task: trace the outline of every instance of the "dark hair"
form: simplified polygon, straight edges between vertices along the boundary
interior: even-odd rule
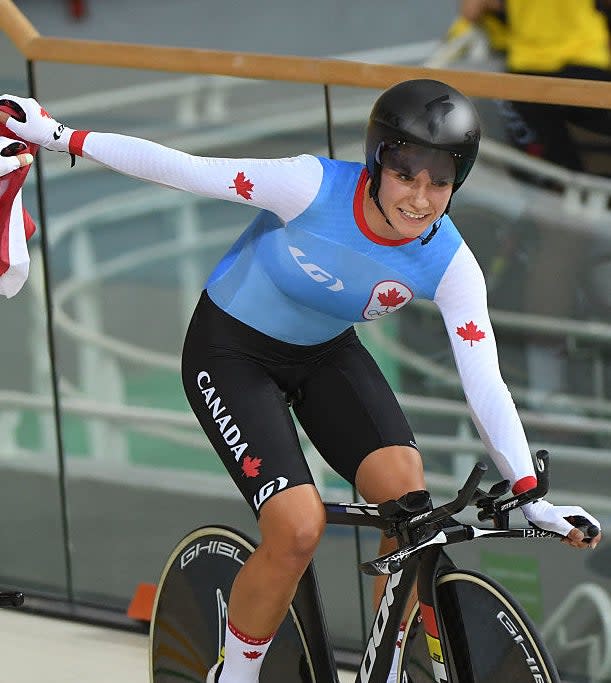
[[[452,192],[457,191],[468,175],[475,161],[478,151],[480,136],[480,126],[479,117],[473,103],[464,95],[452,87],[442,82],[429,79],[418,79],[398,83],[382,93],[375,103],[370,115],[366,138],[366,164],[372,181],[370,193],[375,199],[379,189],[381,169],[381,156],[385,146],[392,144],[412,143],[449,152],[455,158],[456,174]]]

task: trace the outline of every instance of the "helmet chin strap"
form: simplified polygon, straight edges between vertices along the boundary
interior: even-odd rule
[[[451,197],[443,213],[442,214],[433,225],[433,226],[427,237],[423,238],[420,236],[421,245],[426,245],[432,239],[439,229],[444,215],[448,214],[450,209],[451,201]]]
[[[385,213],[381,205],[377,192],[375,194],[371,194],[372,197],[376,206],[384,218],[387,224],[396,231],[396,228],[394,227]]]
[[[442,216],[435,221],[428,235],[424,239],[421,234],[417,239],[420,239],[421,245],[425,245],[429,243],[441,226]]]
[[[423,238],[421,234],[415,238],[421,241],[421,246],[428,244],[432,239],[440,228],[443,215],[449,211],[450,202],[446,208],[446,209],[440,218],[435,221],[428,235]],[[394,230],[398,232],[389,219],[382,207],[378,194],[377,186],[374,191],[374,183],[372,182],[370,189],[370,195],[378,209],[384,218],[387,224]]]

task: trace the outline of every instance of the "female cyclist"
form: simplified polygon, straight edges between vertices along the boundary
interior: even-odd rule
[[[233,159],[198,157],[133,137],[71,129],[44,115],[36,100],[2,96],[23,110],[22,122],[10,118],[6,125],[20,136],[48,148],[83,156],[125,174],[199,194],[258,206],[261,210],[216,267],[206,283],[185,338],[181,370],[186,394],[205,432],[258,519],[262,542],[238,573],[230,596],[224,660],[211,669],[208,682],[247,683],[257,682],[262,659],[289,606],[299,580],[312,557],[325,527],[324,509],[300,447],[289,404],[314,445],[332,468],[354,485],[367,502],[380,502],[424,487],[423,465],[414,436],[391,388],[355,333],[353,322],[374,321],[419,297],[434,301],[441,311],[474,422],[495,464],[517,493],[536,484],[530,452],[515,406],[500,374],[493,331],[489,320],[484,279],[477,262],[448,215],[451,197],[466,179],[477,155],[480,133],[479,120],[472,102],[450,86],[434,80],[414,80],[396,84],[376,100],[366,132],[366,165],[305,155],[280,159]],[[574,547],[587,547],[582,533],[565,518],[586,513],[579,507],[560,507],[538,500],[523,511],[532,524],[558,532]],[[390,552],[393,541],[383,538],[380,552]]]

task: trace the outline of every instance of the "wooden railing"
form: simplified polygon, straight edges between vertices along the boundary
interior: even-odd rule
[[[57,38],[42,36],[11,0],[0,0],[0,28],[27,60],[34,62],[54,62],[95,66],[117,67],[200,74],[213,74],[258,79],[372,88],[382,89],[402,80],[427,77],[447,82],[470,96],[583,106],[611,109],[611,83],[585,80],[509,74],[361,63],[336,59],[327,59],[199,49]]]

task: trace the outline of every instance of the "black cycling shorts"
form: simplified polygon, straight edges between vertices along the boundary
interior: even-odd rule
[[[324,459],[339,475],[353,485],[360,462],[372,451],[390,445],[416,446],[413,434],[393,392],[377,365],[351,328],[326,343],[304,346],[280,341],[258,331],[234,318],[215,305],[204,291],[194,312],[185,340],[182,358],[182,377],[186,395],[199,421],[232,478],[257,516],[263,503],[277,492],[301,484],[313,482],[289,408],[289,403],[308,437]]]

